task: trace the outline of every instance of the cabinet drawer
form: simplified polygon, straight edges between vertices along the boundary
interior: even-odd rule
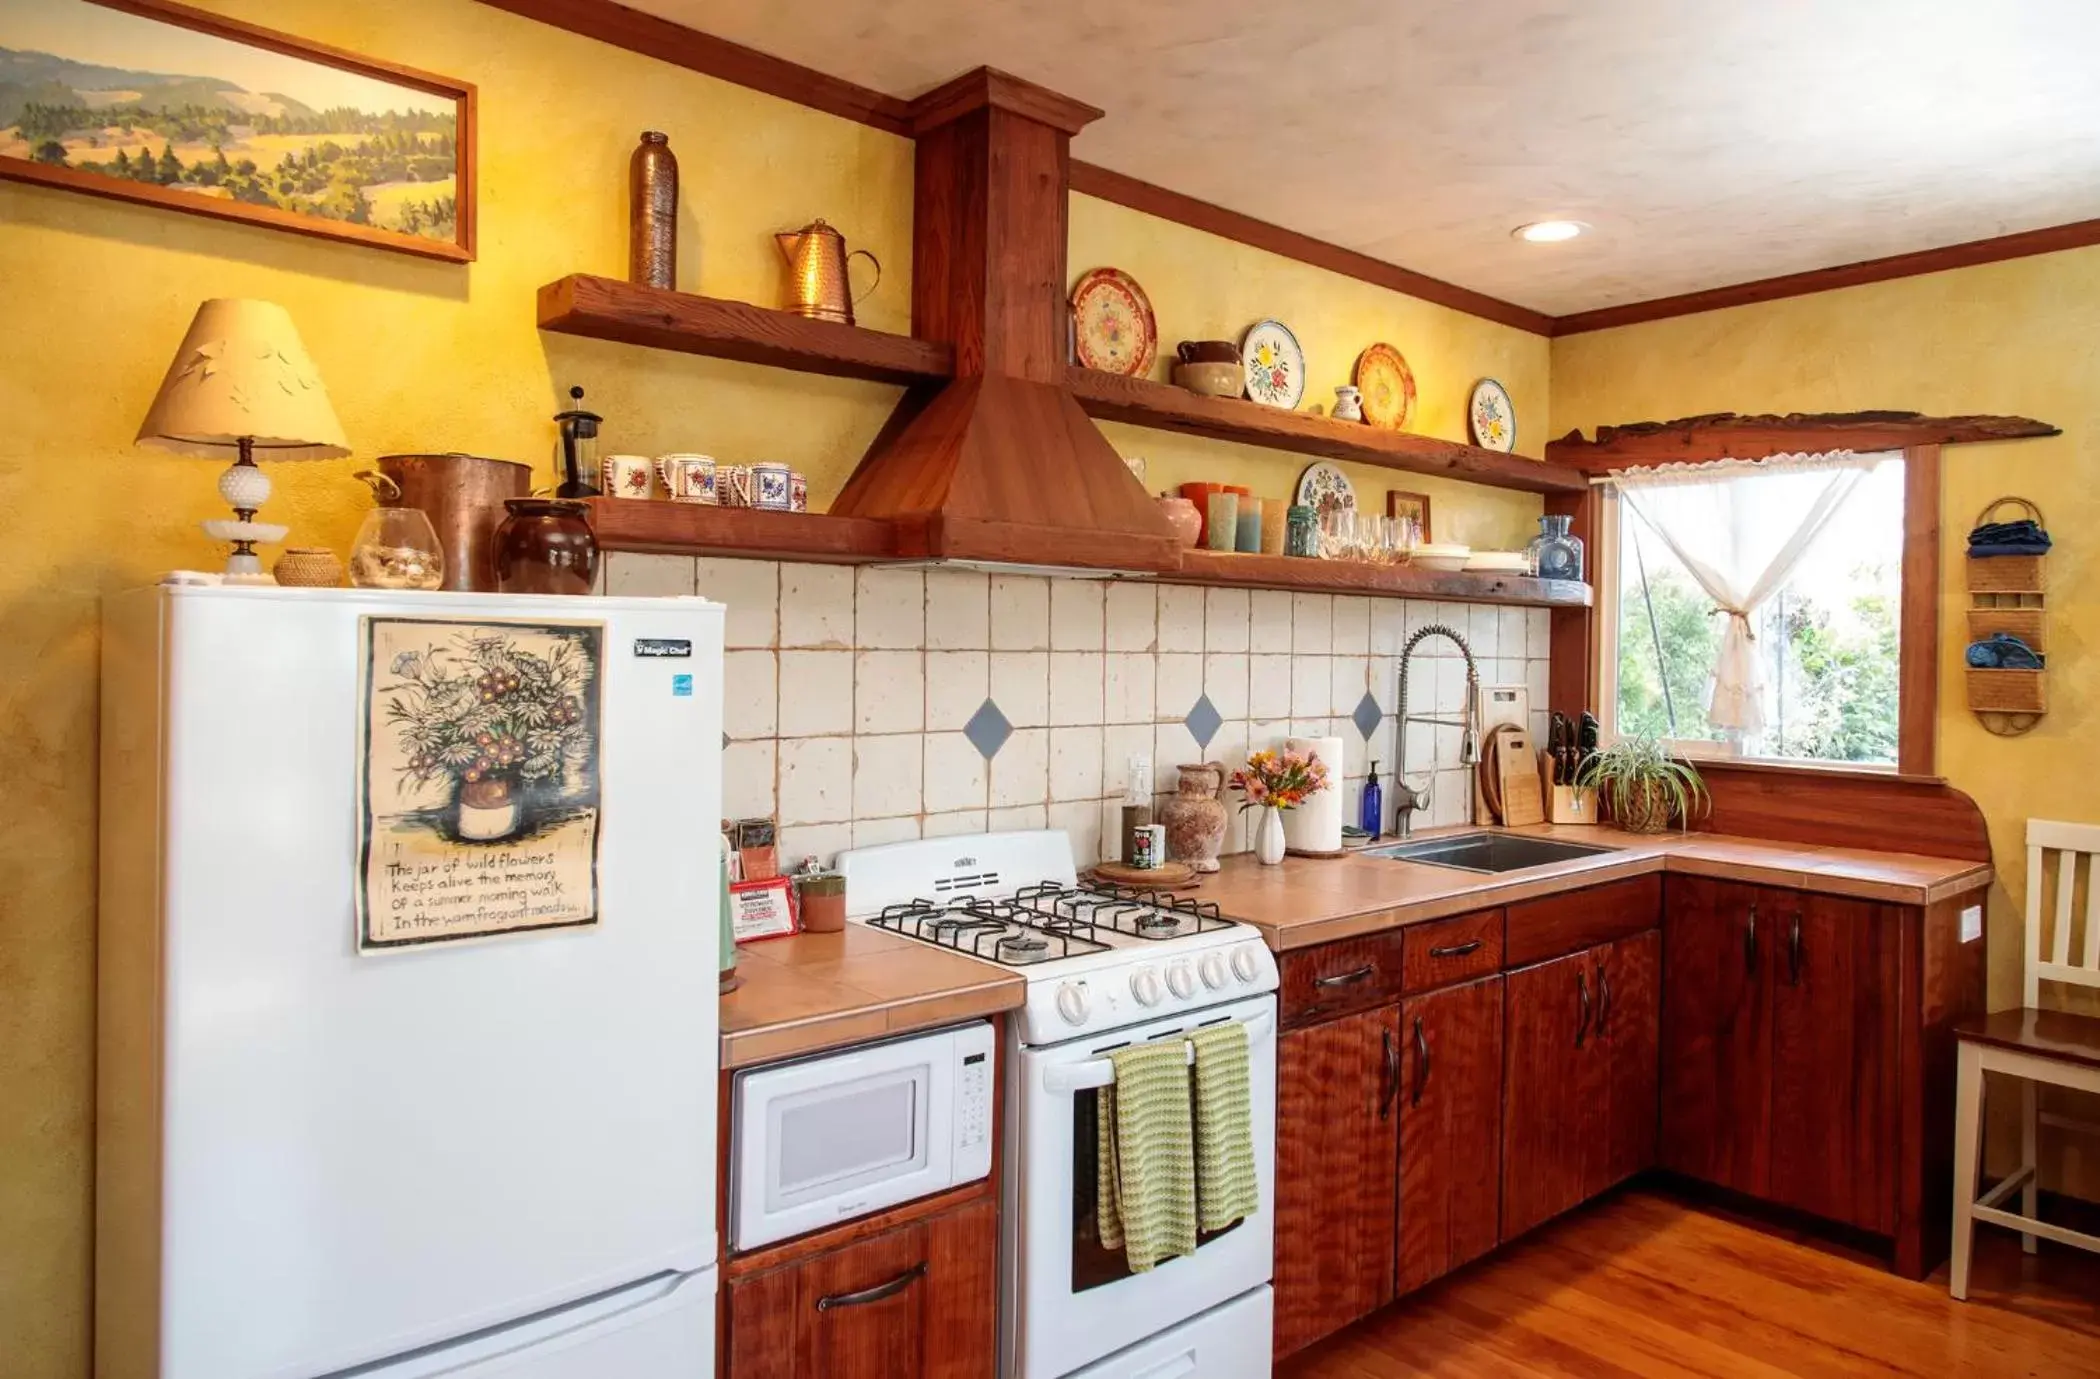
[[[1279,966],[1281,1021],[1287,1026],[1304,1024],[1382,1005],[1396,1000],[1402,988],[1403,953],[1402,932],[1395,930],[1284,953]]]
[[[1506,963],[1512,967],[1524,966],[1623,938],[1655,926],[1660,922],[1662,879],[1658,873],[1509,905],[1507,912],[1505,947]]]
[[[1504,953],[1505,910],[1498,908],[1407,927],[1403,932],[1402,990],[1412,994],[1501,971]]]

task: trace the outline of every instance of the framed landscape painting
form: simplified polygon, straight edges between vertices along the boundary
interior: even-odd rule
[[[0,0],[0,177],[459,262],[475,257],[474,87],[161,0]]]

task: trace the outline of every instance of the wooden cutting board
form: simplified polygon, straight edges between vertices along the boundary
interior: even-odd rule
[[[1201,884],[1192,866],[1182,862],[1168,861],[1155,868],[1141,869],[1114,862],[1100,862],[1091,871],[1091,876],[1101,881],[1122,885],[1158,890],[1182,889]]]
[[[1537,755],[1526,730],[1502,728],[1494,735],[1503,824],[1514,827],[1542,823],[1544,819],[1544,802]]]

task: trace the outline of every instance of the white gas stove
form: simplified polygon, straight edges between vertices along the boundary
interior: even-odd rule
[[[1017,969],[1029,984],[1026,1005],[1014,1018],[1022,1044],[1057,1043],[1275,990],[1279,981],[1273,956],[1254,929],[1222,917],[1215,903],[1169,892],[1077,880],[1067,836],[1058,830],[1035,830],[909,841],[844,852],[839,858],[850,919]]]
[[[1001,1257],[1001,1375],[1008,1379],[1143,1379],[1170,1374],[1215,1379],[1267,1379],[1271,1351],[1277,966],[1255,930],[1222,917],[1215,904],[1172,893],[1078,882],[1067,837],[1061,831],[1029,831],[911,841],[841,853],[849,919],[1014,968],[1026,980],[1026,1004],[1008,1020],[1001,1080],[1005,1135]],[[1192,1033],[1228,1022],[1247,1032],[1249,1101],[1259,1208],[1223,1230],[1200,1235],[1194,1253],[1133,1273],[1121,1251],[1104,1247],[1099,1227],[1103,1094],[1115,1081],[1113,1050],[1131,1044],[1180,1040],[1193,1059]]]

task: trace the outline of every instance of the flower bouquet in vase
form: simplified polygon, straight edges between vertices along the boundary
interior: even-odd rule
[[[1243,796],[1242,811],[1259,808],[1261,812],[1253,844],[1257,861],[1264,865],[1278,865],[1285,855],[1285,840],[1280,811],[1297,807],[1310,797],[1330,787],[1327,766],[1316,756],[1306,751],[1254,751],[1244,767],[1234,773],[1228,785]]]

